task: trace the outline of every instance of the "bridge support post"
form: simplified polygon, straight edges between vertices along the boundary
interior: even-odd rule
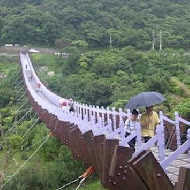
[[[137,148],[139,149],[141,147],[142,143],[141,128],[140,123],[137,123],[136,127],[137,133]]]
[[[178,120],[179,115],[178,112],[175,112],[175,116],[176,126],[176,132],[177,144],[177,148],[179,148],[181,144],[180,130],[179,123],[179,118]]]
[[[164,148],[165,146],[165,140],[164,127],[163,113],[162,111],[159,112],[160,120],[160,125],[162,129],[163,133],[162,132],[162,137]]]
[[[190,168],[180,167],[178,180],[176,188],[176,190],[186,190],[190,189],[190,179],[189,181],[190,177]]]
[[[165,144],[164,143],[163,132],[164,134],[162,126],[158,125],[157,128],[156,132],[157,130],[158,139],[158,143],[159,155],[160,161],[161,163],[164,159],[164,148]]]

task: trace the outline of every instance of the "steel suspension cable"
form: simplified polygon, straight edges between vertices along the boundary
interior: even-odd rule
[[[26,93],[25,91],[22,96],[16,101],[18,101],[27,94]]]
[[[14,88],[16,89],[23,81],[22,79]]]
[[[7,130],[10,131],[15,127],[16,127],[17,123],[18,125],[22,120],[22,118],[23,120],[25,116],[32,111],[32,108],[30,108],[28,112],[25,112],[27,113],[23,116],[21,118],[16,124],[16,125],[14,125],[9,129]]]
[[[11,129],[17,126],[16,125],[20,122],[22,118],[16,123],[16,124],[11,127],[8,131],[9,131],[13,130]],[[0,144],[1,145],[3,145],[5,141],[5,138]],[[30,108],[29,112],[31,110]],[[25,115],[26,115],[26,114],[25,113]]]
[[[44,137],[32,145],[26,148],[26,150],[28,150],[32,147],[38,144],[46,138],[47,137]]]
[[[24,89],[24,86],[16,92],[17,94],[22,90]]]
[[[29,129],[28,127],[28,129],[23,136],[24,138],[26,136],[29,131],[34,127],[32,126],[36,126],[35,125],[39,120],[39,118],[37,118],[31,126]]]
[[[32,154],[22,165],[18,168],[16,172],[12,175],[11,176],[9,179],[10,180],[8,180],[2,185],[2,189],[6,184],[8,184],[11,179],[23,168],[26,164],[35,154],[47,141],[50,137],[51,135],[51,133],[47,135],[45,141],[43,142],[42,143]]]
[[[57,189],[55,190],[60,190],[74,183],[79,181],[79,183],[76,189],[74,190],[78,190],[86,179],[87,177],[93,173],[94,173],[95,170],[93,166],[90,166],[83,174],[76,179],[68,183]]]
[[[18,111],[20,113],[25,112],[31,109],[32,108],[28,108]]]
[[[55,190],[60,190],[66,187],[67,186],[68,186],[80,180],[78,179],[76,179],[68,183],[57,189]]]
[[[26,106],[26,103],[30,100],[27,99],[24,103],[24,104],[19,107],[16,112],[18,112],[25,104]]]
[[[21,77],[20,76],[11,84],[13,85],[17,83],[17,82]]]

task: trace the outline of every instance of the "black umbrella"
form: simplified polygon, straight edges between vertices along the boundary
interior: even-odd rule
[[[147,107],[158,104],[162,102],[167,99],[163,96],[163,95],[157,92],[143,92],[131,98],[126,106],[128,110],[129,109],[131,110],[141,107]]]

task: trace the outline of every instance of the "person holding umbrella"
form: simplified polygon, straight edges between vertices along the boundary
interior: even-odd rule
[[[144,137],[145,143],[151,138],[155,135],[155,130],[158,123],[159,125],[160,121],[160,120],[157,113],[154,111],[153,110],[153,106],[148,106],[150,107],[146,107],[146,112],[142,114],[140,120],[141,128],[141,132],[143,139]]]
[[[161,94],[160,93],[151,91],[152,92],[142,92],[131,98],[127,104],[126,107],[131,110],[136,109],[141,107],[145,107],[146,108],[146,112],[142,114],[140,121],[142,133],[143,138],[144,137],[146,143],[150,138],[154,137],[156,125],[160,123],[160,121],[157,113],[153,111],[153,106],[162,102],[166,100],[166,98]]]

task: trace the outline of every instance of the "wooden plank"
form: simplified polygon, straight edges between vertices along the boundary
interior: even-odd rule
[[[77,144],[78,142],[77,143],[78,138],[76,137],[76,133],[75,133],[77,128],[79,127],[76,125],[69,127],[68,135],[69,143],[69,147],[71,151],[74,158],[76,159],[80,159],[79,156],[79,152]]]
[[[119,144],[119,140],[117,139],[106,139],[104,140],[103,149],[103,164],[102,175],[101,182],[103,187],[105,188],[112,189],[114,188],[113,184],[110,183],[111,178],[112,178],[109,174],[109,172],[111,164],[111,160],[114,153],[115,147],[116,146]]]
[[[127,147],[117,146],[116,145],[112,159],[111,165],[109,173],[109,175],[113,177],[109,179],[109,183],[112,184],[112,189],[120,190],[126,190],[124,189],[131,190],[149,190],[136,172],[134,171],[129,162],[129,160],[131,160],[130,162],[133,163],[133,160],[131,158],[134,151],[133,149]]]
[[[42,122],[45,122],[46,118],[48,115],[49,114],[47,110],[45,109],[41,109],[40,114],[39,112],[39,117]]]
[[[57,121],[57,126],[59,126],[59,139],[61,142],[61,138],[63,133],[63,128],[64,122],[60,120]]]
[[[81,131],[80,130],[80,134],[78,142],[79,142],[79,148],[78,146],[79,150],[80,157],[85,163],[90,164],[89,161],[89,157],[86,145],[84,139],[83,139]]]
[[[148,151],[137,160],[132,164],[132,166],[135,172],[138,173],[138,174],[144,182],[148,188],[148,189],[153,190],[173,190],[173,186],[171,182],[158,162],[155,158],[152,152]]]
[[[59,140],[61,140],[62,128],[62,122],[61,121],[57,119],[56,124],[56,129],[55,127],[56,133],[56,135]]]
[[[87,154],[86,145],[83,138],[81,136],[81,132],[79,128],[77,127],[75,127],[70,130],[69,131],[69,141],[70,143],[69,148],[71,148],[72,152],[74,158],[77,159],[81,160],[86,163],[88,163],[88,159]]]
[[[54,123],[55,121],[54,132],[56,136],[60,141],[61,138],[61,134],[60,125],[58,125],[59,121],[56,117],[56,121],[55,119]]]
[[[48,118],[46,122],[45,123],[47,127],[51,130],[53,130],[52,126],[51,128],[51,123],[54,116],[54,115],[49,113],[48,116]]]
[[[41,110],[39,115],[38,115],[40,119],[40,120],[44,122],[49,129],[48,123],[49,125],[51,118],[49,112],[46,110]]]
[[[134,151],[133,149],[126,147],[120,146],[116,146],[112,158],[110,170],[109,172],[110,176],[113,176],[119,172],[118,169],[119,168],[123,168],[126,164],[132,157],[132,155]]]
[[[176,190],[190,190],[190,168],[182,167],[181,166],[179,172],[178,181],[176,186]]]
[[[86,149],[88,156],[89,154],[88,159],[89,159],[88,161],[95,169],[97,172],[97,167],[98,169],[95,157],[95,150],[93,144],[92,137],[93,139],[93,134],[92,130],[90,130],[88,131],[83,134],[82,133],[82,137],[86,145]]]
[[[93,144],[95,152],[95,157],[97,165],[97,171],[99,178],[102,178],[103,162],[103,145],[105,141],[105,135],[100,135],[98,136],[94,136],[93,139]]]
[[[34,112],[38,114],[38,110],[39,106],[37,102],[36,102],[32,99],[31,98],[31,102]]]
[[[67,146],[69,146],[69,140],[68,135],[70,127],[74,126],[74,124],[72,123],[63,123],[63,127],[61,137],[61,143]]]
[[[177,190],[177,182],[175,182],[174,186],[174,190]]]
[[[48,125],[52,132],[56,130],[56,124],[58,119],[56,115],[52,114],[49,116],[51,117],[50,121]]]
[[[65,126],[70,124],[71,125],[69,122],[65,122],[60,120],[59,119],[57,125],[59,126],[60,132],[59,136],[60,136],[61,143],[64,144],[62,141],[66,140],[62,137],[64,137],[65,130],[64,132],[65,127],[64,129]],[[65,134],[65,136],[66,136],[66,135]],[[66,143],[66,145],[67,145],[67,144]]]

